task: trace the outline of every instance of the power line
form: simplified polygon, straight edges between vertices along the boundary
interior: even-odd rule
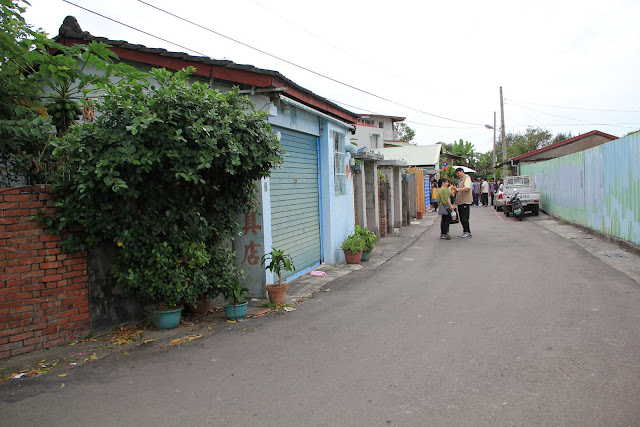
[[[248,48],[313,74],[333,82],[387,102],[427,115],[449,121],[473,125],[483,126],[482,124],[463,121],[449,118],[424,111],[392,100],[343,82],[287,60],[245,43],[230,37],[204,26],[141,0],[136,0],[140,3],[195,26]],[[61,0],[64,2],[106,19],[131,29],[174,45],[209,58],[209,55],[204,54],[139,29],[106,16],[84,7],[78,5],[68,0]]]
[[[607,124],[601,124],[584,120],[564,116],[546,112],[528,107],[511,103],[513,105],[519,108],[530,110],[556,117],[577,121],[585,123],[592,125],[598,125],[602,126],[604,125],[614,127],[628,128],[630,126],[625,126],[623,125],[635,124],[633,123]]]
[[[579,107],[574,107],[562,106],[546,104],[532,103],[534,102],[517,101],[509,99],[504,99],[514,103],[527,104],[534,105],[551,107],[569,109],[589,111],[615,112],[632,113],[640,113],[640,110],[628,110],[606,109],[585,108]]]
[[[359,110],[362,112],[366,112],[371,115],[380,116],[387,116],[387,115],[379,113],[360,107],[356,106],[340,101],[328,98],[325,99],[335,103]],[[412,121],[408,120],[404,120],[404,122],[409,123],[426,126],[433,127],[441,128],[458,129],[476,129],[477,126],[466,127],[446,126],[437,125]]]

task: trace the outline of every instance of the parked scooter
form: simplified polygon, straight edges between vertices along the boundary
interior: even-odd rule
[[[521,221],[523,220],[524,214],[524,209],[521,202],[519,198],[519,194],[517,191],[511,198],[511,209],[514,215],[517,218]]]

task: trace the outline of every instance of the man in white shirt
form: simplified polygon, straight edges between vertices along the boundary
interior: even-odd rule
[[[489,190],[489,185],[485,178],[484,180],[483,178],[481,185],[481,201],[483,206],[486,207],[488,206]]]

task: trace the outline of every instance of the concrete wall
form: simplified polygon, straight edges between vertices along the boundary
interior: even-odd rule
[[[377,171],[378,171],[376,162],[364,162],[363,172],[364,176],[364,184],[366,208],[365,211],[367,220],[366,225],[368,230],[374,232],[378,237],[380,236],[379,225],[379,211],[380,211],[378,195],[378,180]]]
[[[640,157],[640,134],[634,134],[584,151],[543,162],[522,166],[522,174],[532,176],[537,190],[541,192],[541,207],[552,214],[635,244],[640,245],[640,171],[638,165]]]
[[[393,123],[390,118],[380,117],[370,117],[375,123],[374,127],[361,125],[356,126],[356,132],[353,138],[358,148],[366,147],[367,149],[384,148],[384,140],[391,140],[393,132]],[[371,140],[371,135],[378,135],[377,147],[374,147]],[[383,122],[383,128],[379,128],[379,122]]]

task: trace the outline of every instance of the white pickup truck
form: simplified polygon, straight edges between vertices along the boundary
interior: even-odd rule
[[[535,191],[535,186],[532,179],[528,176],[510,176],[504,179],[503,190],[503,197],[505,202],[503,211],[507,217],[512,213],[511,198],[517,192],[525,212],[531,212],[535,215],[539,214],[540,193]]]

